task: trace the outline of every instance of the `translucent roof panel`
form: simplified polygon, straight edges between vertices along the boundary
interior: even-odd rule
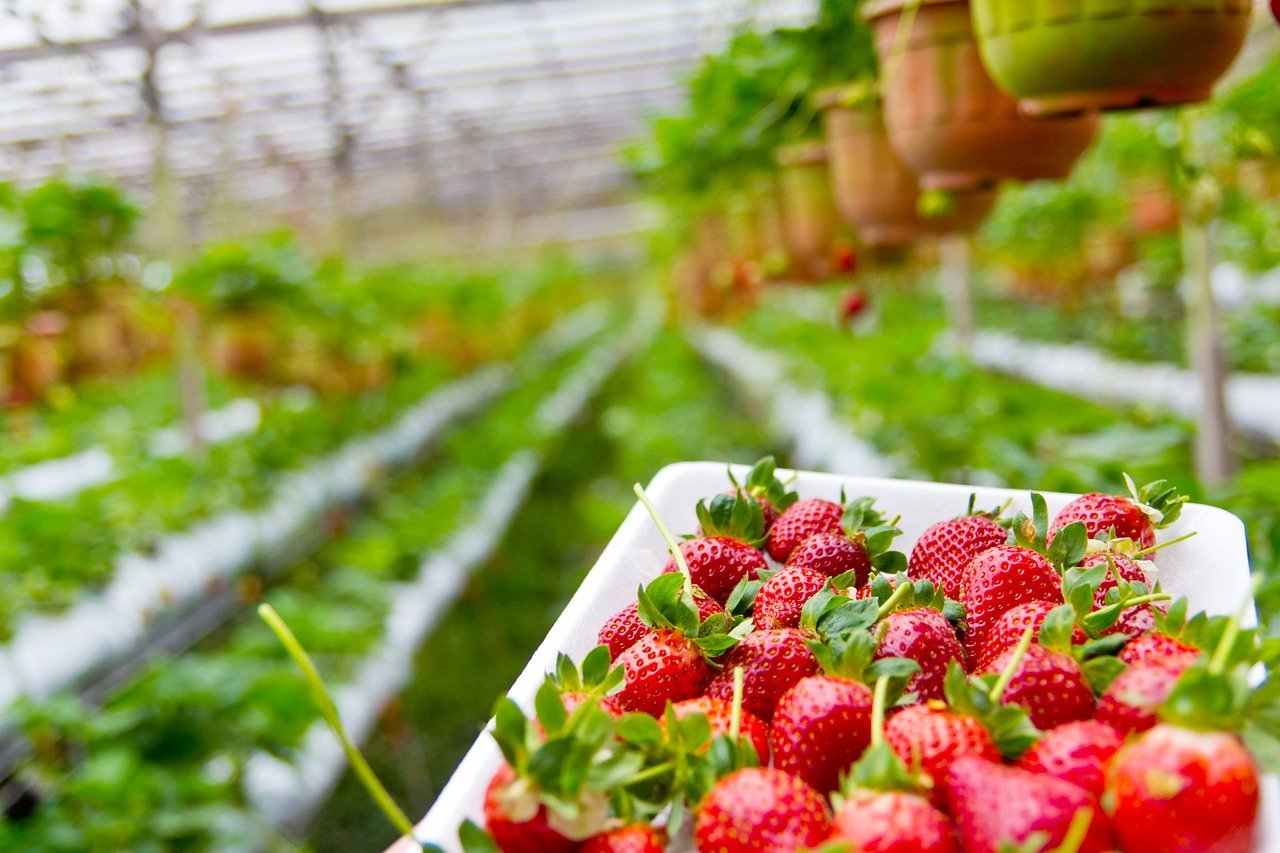
[[[316,205],[334,204],[355,216],[410,204],[460,217],[501,208],[514,214],[592,207],[627,181],[616,159],[619,143],[639,132],[645,115],[679,105],[681,77],[703,54],[717,50],[739,26],[802,23],[813,14],[814,0],[329,0],[9,0],[0,6],[0,172],[27,184],[59,172],[105,174],[145,193],[152,187],[159,165],[178,178],[181,205],[198,231],[211,205],[244,206],[266,216],[316,213]]]

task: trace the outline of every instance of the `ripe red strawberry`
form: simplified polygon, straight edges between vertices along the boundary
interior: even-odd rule
[[[1278,23],[1280,23],[1280,0],[1270,0],[1269,4],[1269,8],[1274,20]]]
[[[732,703],[706,696],[702,696],[676,703],[673,707],[677,719],[682,719],[691,714],[700,713],[706,716],[711,727],[713,737],[731,735],[732,715]],[[761,764],[767,764],[770,756],[769,730],[767,725],[757,717],[744,710],[740,716],[739,729],[740,735],[747,738],[754,747]]]
[[[1182,672],[1191,664],[1174,658],[1136,663],[1117,676],[1098,701],[1095,718],[1112,726],[1123,735],[1146,731],[1157,724],[1156,709],[1165,702]]]
[[[665,853],[667,842],[666,831],[643,823],[631,824],[596,835],[586,841],[580,849],[580,853]]]
[[[988,633],[1000,617],[1015,606],[1032,601],[1048,601],[1062,603],[1061,577],[1054,567],[1044,556],[1029,548],[1004,544],[981,553],[970,562],[965,571],[962,596],[967,626],[964,648],[972,660],[980,655]]]
[[[698,850],[719,853],[789,853],[821,843],[829,836],[831,828],[827,807],[821,795],[796,777],[775,768],[745,768],[730,774],[719,781],[698,807],[695,824],[695,842]]]
[[[830,578],[823,573],[799,566],[789,565],[765,581],[760,588],[755,599],[753,619],[756,629],[793,628],[799,625],[804,605],[817,593],[830,585]]]
[[[966,853],[991,853],[1025,843],[1031,836],[1040,835],[1042,851],[1055,849],[1065,840],[1078,812],[1085,812],[1089,818],[1087,834],[1076,849],[1081,853],[1099,853],[1115,849],[1110,823],[1095,799],[1086,791],[1066,781],[973,757],[963,757],[952,763],[946,785],[947,802],[957,828],[962,847]]]
[[[639,613],[638,601],[627,605],[607,620],[598,633],[598,643],[608,646],[611,659],[616,660],[620,654],[643,637],[651,633],[653,629],[642,620]],[[694,598],[701,621],[712,615],[725,612],[720,603],[704,594],[699,590],[695,590]]]
[[[1247,853],[1255,848],[1253,836],[1259,801],[1257,770],[1249,753],[1235,736],[1227,733],[1195,731],[1168,724],[1160,724],[1118,751],[1109,768],[1107,787],[1120,844],[1127,850],[1208,851],[1215,853]]]
[[[647,635],[620,655],[616,662],[625,672],[625,685],[612,697],[624,709],[659,716],[668,702],[677,702],[697,696],[702,692],[711,670],[702,651],[691,639],[675,630],[663,628]]]
[[[1033,642],[1028,648],[1025,656],[1016,668],[1001,698],[1002,703],[1025,708],[1032,723],[1041,730],[1047,730],[1071,721],[1084,720],[1093,716],[1095,701],[1091,690],[1074,658],[1065,653],[1048,649]],[[1001,673],[1011,662],[1016,649],[1008,649],[996,658],[982,674]]]
[[[506,853],[569,853],[578,849],[579,843],[568,839],[549,826],[546,807],[535,802],[531,805],[536,809],[531,816],[519,821],[512,817],[513,812],[518,814],[530,806],[522,800],[528,799],[514,783],[517,775],[509,765],[503,764],[495,774],[486,790],[483,807],[486,828],[500,850]]]
[[[785,563],[800,544],[809,537],[821,533],[840,533],[845,508],[836,502],[813,498],[795,502],[780,514],[769,531],[767,542],[768,554],[781,563]]]
[[[841,777],[869,746],[871,738],[872,691],[865,684],[837,676],[817,675],[802,679],[783,695],[777,705],[770,732],[774,766],[797,776],[823,794],[837,789]]]
[[[1007,542],[1010,533],[987,514],[965,516],[937,523],[926,529],[917,541],[910,555],[907,572],[912,580],[929,580],[949,597],[957,600],[961,599],[964,570],[971,560],[982,552]]]
[[[835,814],[831,840],[848,842],[853,850],[869,853],[953,853],[956,849],[950,821],[925,798],[913,793],[898,791],[878,792],[859,790],[850,793]]]
[[[1138,636],[1126,644],[1117,655],[1120,660],[1129,665],[1145,662],[1167,661],[1173,663],[1191,664],[1201,654],[1198,649],[1167,635],[1155,633]]]
[[[1094,610],[1102,608],[1107,605],[1107,594],[1120,585],[1116,575],[1127,584],[1137,583],[1147,585],[1147,574],[1139,563],[1124,554],[1104,551],[1089,554],[1081,561],[1080,568],[1088,569],[1104,565],[1108,567],[1107,574],[1094,592]],[[1152,607],[1167,608],[1164,602],[1138,604],[1124,609],[1115,623],[1101,631],[1102,635],[1121,634],[1128,636],[1138,636],[1151,630],[1156,622]]]
[[[992,761],[1000,761],[1001,755],[989,732],[978,719],[951,711],[941,701],[907,707],[888,718],[885,728],[885,740],[908,767],[921,772],[932,782],[935,802],[942,802],[943,785],[952,762],[963,756],[976,756]]]
[[[1038,634],[1045,618],[1052,610],[1062,605],[1047,601],[1036,600],[1024,603],[1008,610],[995,622],[988,632],[986,640],[980,653],[974,663],[973,671],[989,671],[996,658],[1009,649],[1015,647],[1028,627]],[[1072,633],[1072,644],[1087,642],[1088,637],[1081,627],[1075,626]]]
[[[681,544],[680,549],[688,565],[693,584],[704,591],[722,605],[736,585],[745,578],[754,578],[758,571],[769,568],[765,557],[755,548],[746,542],[725,536],[709,536],[687,540]],[[673,557],[665,566],[664,573],[674,573],[680,570]]]
[[[806,643],[806,634],[797,629],[772,629],[750,633],[730,651],[707,686],[705,695],[728,702],[733,700],[733,670],[738,667],[744,668],[744,686],[742,708],[765,721],[771,720],[776,706],[782,695],[801,679],[818,671],[818,661]]]
[[[919,664],[921,670],[911,678],[906,689],[917,694],[920,700],[941,699],[944,694],[944,682],[950,661],[963,661],[964,653],[963,648],[951,624],[942,611],[929,607],[913,607],[908,609],[894,611],[885,616],[879,629],[880,644],[875,658],[907,658]]]
[[[1105,789],[1105,770],[1107,763],[1122,744],[1121,736],[1114,728],[1096,720],[1083,720],[1064,724],[1046,733],[1018,762],[1018,766],[1030,771],[1055,777],[1079,786],[1100,799]]]
[[[1058,530],[1074,522],[1083,523],[1090,538],[1096,539],[1105,534],[1114,539],[1121,538],[1132,540],[1142,551],[1156,545],[1156,529],[1168,526],[1177,519],[1187,498],[1181,495],[1165,481],[1156,481],[1138,489],[1126,475],[1126,479],[1131,495],[1126,497],[1094,493],[1086,494],[1072,501],[1063,508],[1054,519],[1049,532],[1050,542]]]
[[[853,586],[860,586],[866,583],[873,566],[864,544],[855,541],[841,531],[817,533],[803,540],[791,554],[786,563],[787,567],[802,567],[813,570],[830,577],[834,577],[851,571],[855,573]]]

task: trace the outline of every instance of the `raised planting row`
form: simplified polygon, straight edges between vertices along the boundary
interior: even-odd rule
[[[634,502],[633,482],[650,479],[660,466],[671,459],[732,459],[748,461],[774,449],[759,424],[744,411],[729,388],[700,366],[699,358],[678,333],[667,331],[612,379],[592,409],[592,418],[583,420],[549,450],[546,465],[493,558],[470,579],[458,603],[441,622],[416,658],[414,675],[398,703],[387,709],[364,751],[378,776],[410,815],[424,814],[492,712],[493,698],[511,685]],[[349,771],[335,794],[320,811],[307,839],[316,851],[377,850],[393,842],[396,834]]]
[[[509,368],[495,364],[442,387],[443,366],[429,365],[412,372],[385,392],[367,398],[362,407],[312,406],[291,409],[284,406],[251,437],[216,448],[201,458],[148,459],[134,476],[61,506],[18,502],[0,526],[14,526],[3,565],[12,565],[12,584],[33,584],[42,568],[56,583],[57,599],[29,597],[47,613],[24,612],[5,650],[0,697],[6,704],[18,695],[44,696],[172,628],[194,608],[223,608],[233,578],[255,565],[278,563],[310,545],[323,528],[315,523],[329,508],[356,500],[382,477],[384,470],[408,463],[448,425],[487,404],[512,381]],[[535,340],[530,360],[541,364],[575,342],[554,326],[545,340]],[[15,593],[6,604],[13,615],[25,602]],[[199,522],[176,535],[164,532],[193,520]],[[153,544],[138,541],[149,529],[155,529]],[[326,453],[344,436],[364,432]],[[297,462],[308,454],[319,457],[300,467]],[[578,318],[569,314],[565,328]]]
[[[823,321],[784,310],[755,312],[734,329],[740,336],[785,359],[788,379],[800,387],[819,389],[829,395],[846,424],[892,462],[897,475],[937,481],[1030,487],[1079,493],[1098,484],[1109,490],[1123,491],[1126,471],[1141,483],[1165,474],[1194,499],[1226,507],[1246,521],[1255,571],[1269,580],[1280,563],[1280,518],[1276,478],[1280,463],[1266,456],[1251,458],[1226,488],[1207,493],[1195,480],[1191,458],[1192,427],[1163,411],[1139,407],[1116,408],[990,372],[949,355],[936,343],[943,329],[941,306],[927,293],[877,294],[878,327],[855,334],[833,320]],[[1280,584],[1268,581],[1257,597],[1265,618],[1280,612]],[[824,317],[838,315],[833,296]]]
[[[653,503],[637,488],[652,520],[633,514],[512,692],[497,703],[493,725],[415,834],[434,849],[478,851],[700,851],[897,850],[925,852],[1219,850],[1240,853],[1273,849],[1280,830],[1274,777],[1280,697],[1274,681],[1252,677],[1278,650],[1243,618],[1249,587],[1244,541],[1230,519],[1212,507],[1191,506],[1166,482],[1142,490],[1140,503],[1109,494],[1049,497],[986,489],[980,497],[1013,500],[1031,515],[972,512],[948,518],[947,506],[963,507],[965,488],[899,484],[800,473],[791,492],[768,461],[730,481],[695,465],[655,482],[655,499],[686,539],[674,539]],[[872,490],[876,497],[829,499],[846,488]],[[667,565],[648,548],[657,540],[667,544]],[[686,504],[700,487],[704,495],[695,515]],[[632,599],[637,565],[648,580]]]
[[[326,765],[324,737],[310,729],[318,715],[305,686],[266,628],[249,612],[187,655],[154,664],[96,712],[65,696],[19,707],[18,716],[36,748],[19,777],[29,787],[26,814],[14,809],[0,829],[0,847],[15,849],[291,849],[271,825],[290,821],[285,807],[304,809],[315,795],[292,784],[324,785],[321,774],[337,775]],[[355,726],[379,709],[361,704],[365,687],[388,689],[404,667],[387,656],[411,652],[394,645],[430,628],[419,610],[448,603],[425,601],[415,593],[484,558],[473,552],[478,513],[490,512],[497,537],[511,511],[493,496],[502,483],[512,484],[508,461],[534,457],[574,413],[565,387],[580,386],[582,375],[593,375],[598,385],[635,338],[598,332],[571,342],[568,354],[547,350],[516,360],[513,389],[471,423],[443,435],[428,473],[398,478],[363,518],[330,520],[346,531],[314,555],[286,568],[265,596],[314,652],[327,678],[352,686],[342,693],[342,709]],[[263,576],[240,590],[247,604],[262,593]],[[302,761],[307,774],[295,777],[292,762]],[[542,411],[544,426],[531,429]]]

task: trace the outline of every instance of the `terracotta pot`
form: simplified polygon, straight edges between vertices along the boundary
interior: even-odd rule
[[[41,398],[53,387],[63,380],[65,371],[64,336],[68,325],[66,316],[58,311],[43,311],[31,316],[25,324],[24,332],[15,345],[12,368],[14,385],[24,399],[29,401]]]
[[[757,241],[761,251],[760,259],[762,272],[766,278],[775,278],[786,274],[790,264],[786,236],[786,232],[779,191],[776,180],[772,177],[767,177],[758,185],[755,203],[755,225],[758,230]]]
[[[1136,255],[1132,239],[1124,230],[1113,226],[1094,226],[1086,232],[1084,243],[1084,261],[1089,277],[1095,280],[1110,280],[1135,261]]]
[[[1237,163],[1234,177],[1236,186],[1246,197],[1255,202],[1265,203],[1273,201],[1280,196],[1280,159],[1272,158],[1244,158]]]
[[[777,153],[785,231],[790,255],[800,276],[821,279],[829,274],[828,251],[836,235],[839,215],[833,198],[826,151],[821,142],[791,144],[779,149]]]
[[[82,314],[74,315],[69,319],[68,340],[70,350],[69,371],[75,377],[120,372],[128,367],[132,356],[124,320],[119,314],[108,307],[102,307]]]
[[[1180,207],[1176,198],[1166,182],[1159,180],[1147,180],[1134,183],[1130,191],[1129,198],[1130,218],[1136,231],[1141,235],[1156,235],[1175,230],[1180,224]]]
[[[207,349],[209,360],[214,369],[225,375],[261,380],[268,379],[276,346],[276,338],[272,325],[267,318],[252,314],[243,314],[216,319],[209,330]]]
[[[1100,123],[1095,113],[1067,119],[1035,120],[1020,115],[1016,101],[999,90],[984,68],[972,30],[968,0],[920,0],[914,18],[904,12],[912,0],[878,0],[866,8],[866,18],[872,23],[881,69],[885,69],[884,112],[890,140],[900,157],[918,176],[922,188],[962,191],[1007,179],[1028,180],[1066,178],[1096,135]],[[911,30],[900,53],[900,30],[910,22]]]
[[[1002,89],[1017,99],[1023,112],[1036,116],[1061,115],[1103,109],[1119,109],[1198,102],[1210,98],[1212,86],[1238,55],[1248,31],[1252,0],[990,0],[971,0],[973,25],[987,70]]]
[[[869,103],[853,107],[844,105],[840,91],[832,90],[821,94],[817,101],[822,112],[836,204],[844,220],[855,229],[863,242],[870,246],[901,245],[910,243],[925,235],[971,230],[979,224],[994,204],[994,192],[960,194],[956,209],[944,217],[926,220],[918,211],[920,189],[914,174],[901,161],[890,144],[878,105]]]

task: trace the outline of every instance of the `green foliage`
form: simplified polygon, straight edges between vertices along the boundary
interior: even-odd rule
[[[26,193],[21,202],[25,225],[24,238],[28,252],[38,256],[52,267],[55,278],[72,285],[86,285],[101,275],[95,267],[122,249],[131,235],[141,212],[115,185],[95,181],[54,179]],[[108,263],[106,277],[110,277],[111,268]]]
[[[316,266],[305,254],[293,236],[284,231],[259,237],[213,245],[205,249],[197,259],[177,274],[174,287],[217,312],[229,312],[269,308],[308,309],[314,302],[318,286]]]

